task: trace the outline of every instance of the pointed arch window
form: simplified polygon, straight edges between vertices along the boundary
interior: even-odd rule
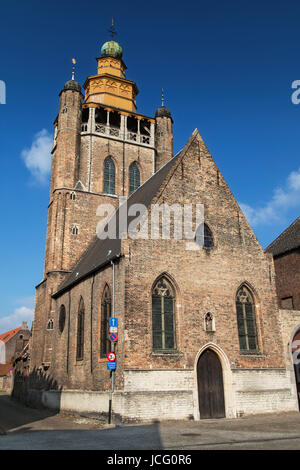
[[[104,187],[103,192],[107,194],[115,194],[115,165],[113,160],[110,156],[105,159],[104,166]]]
[[[81,298],[79,304],[78,310],[77,325],[77,342],[76,359],[79,360],[83,360],[84,348],[84,316],[85,312],[84,303],[82,297]]]
[[[201,225],[197,228],[195,238],[195,242],[201,246],[203,242],[203,247],[208,248],[210,248],[214,246],[214,244],[212,232],[206,223],[203,224],[205,225]],[[203,239],[201,239],[201,230],[203,230]]]
[[[140,185],[140,171],[137,163],[135,162],[134,162],[130,165],[129,170],[129,194],[133,193]]]
[[[240,347],[241,352],[258,352],[258,342],[256,321],[255,306],[254,300],[253,296],[248,288],[244,285],[238,289],[236,300],[236,307],[237,317],[238,331]]]
[[[170,282],[165,277],[161,277],[156,283],[152,291],[152,321],[153,343],[153,350],[174,350],[176,345],[175,344],[175,292]]]
[[[110,289],[108,285],[106,285],[103,293],[101,305],[101,315],[100,338],[100,358],[105,358],[110,351],[109,336],[109,319],[111,315],[111,296]]]
[[[62,304],[60,308],[59,319],[59,329],[62,334],[63,331],[65,326],[66,314],[66,310],[64,305]]]

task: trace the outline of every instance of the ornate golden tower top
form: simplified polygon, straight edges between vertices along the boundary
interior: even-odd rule
[[[101,49],[101,56],[96,59],[98,64],[97,75],[88,77],[84,85],[85,93],[85,103],[98,103],[136,113],[136,96],[138,92],[135,82],[126,79],[125,74],[126,66],[122,59],[123,52],[122,47],[113,39],[104,43]],[[112,35],[116,34],[112,23],[111,31]]]

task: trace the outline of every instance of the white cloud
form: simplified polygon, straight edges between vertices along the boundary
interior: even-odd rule
[[[287,178],[283,188],[281,187],[275,189],[272,197],[264,206],[255,208],[247,204],[241,203],[239,204],[249,223],[254,226],[271,224],[282,220],[283,215],[287,213],[290,208],[300,206],[300,168],[296,171],[292,171]]]
[[[0,318],[0,334],[18,327],[21,326],[23,321],[27,321],[28,323],[28,327],[30,330],[33,317],[34,313],[34,309],[26,306],[22,306],[17,308],[16,308],[12,314],[8,316]]]
[[[29,170],[33,176],[36,181],[41,184],[45,184],[49,175],[51,167],[51,159],[52,137],[46,129],[43,129],[35,135],[30,149],[22,149],[21,156],[24,161],[26,166]]]

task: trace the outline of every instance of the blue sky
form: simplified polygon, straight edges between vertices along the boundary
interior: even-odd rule
[[[1,252],[1,272],[0,332],[18,326],[23,319],[31,319],[36,285],[42,278],[49,190],[49,147],[52,136],[53,122],[58,112],[59,94],[66,80],[71,79],[72,57],[77,59],[76,79],[83,85],[86,76],[96,74],[96,59],[100,54],[101,45],[109,38],[108,30],[113,15],[118,33],[116,38],[123,47],[123,59],[127,66],[127,78],[135,80],[140,92],[137,100],[139,112],[152,116],[160,104],[161,88],[165,90],[166,104],[171,110],[174,121],[174,151],[180,150],[197,127],[236,199],[242,206],[257,237],[264,248],[298,217],[300,204],[300,168],[299,153],[300,131],[300,106],[292,103],[292,81],[300,79],[299,27],[300,3],[295,1],[278,2],[264,1],[222,1],[208,2],[187,0],[183,3],[171,1],[130,2],[59,1],[18,1],[2,4],[0,39],[1,48],[0,79],[6,83],[6,104],[0,104],[1,207],[4,223],[0,232]]]

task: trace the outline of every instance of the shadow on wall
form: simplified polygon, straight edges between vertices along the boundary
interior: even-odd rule
[[[12,398],[19,401],[27,406],[40,408],[41,407],[46,408],[43,402],[43,392],[53,390],[61,392],[63,387],[58,385],[57,381],[53,379],[50,375],[40,370],[35,368],[30,373],[26,367],[18,366],[14,372],[13,385],[11,393]],[[55,406],[52,414],[56,413],[60,410],[61,394],[57,392]]]

